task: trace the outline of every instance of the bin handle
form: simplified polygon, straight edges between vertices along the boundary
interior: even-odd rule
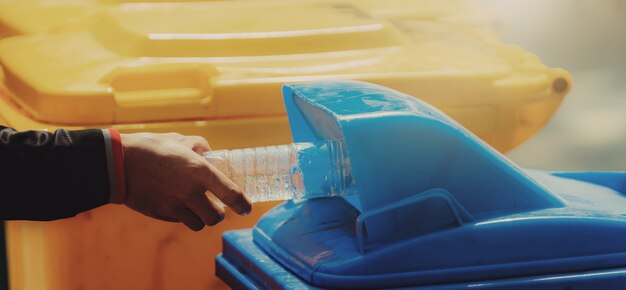
[[[177,102],[181,100],[192,99],[200,99],[209,97],[211,88],[210,81],[213,75],[218,74],[212,66],[187,63],[173,63],[167,64],[119,67],[114,69],[102,79],[104,82],[109,84],[114,92],[117,103],[149,102],[148,103],[161,100],[172,101]],[[150,97],[142,96],[142,92],[157,93]]]
[[[164,120],[198,118],[206,117],[211,100],[212,92],[211,80],[217,72],[213,66],[207,64],[179,63],[172,63],[168,64],[127,66],[115,68],[102,79],[103,83],[110,85],[116,105],[116,121],[144,121],[152,119]]]

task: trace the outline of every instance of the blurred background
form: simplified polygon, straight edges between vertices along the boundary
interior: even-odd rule
[[[573,87],[552,119],[544,129],[507,155],[523,167],[556,170],[626,170],[626,77],[626,1],[612,0],[595,1],[575,0],[555,0],[551,1],[531,0],[490,0],[480,2],[500,15],[504,22],[498,24],[505,42],[516,44],[537,55],[548,66],[566,68],[574,77]]]

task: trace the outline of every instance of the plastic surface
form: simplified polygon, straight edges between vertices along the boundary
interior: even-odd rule
[[[283,267],[262,250],[253,242],[251,230],[225,232],[223,240],[224,246],[229,252],[216,257],[216,267],[218,276],[234,289],[312,290],[325,289],[311,285]],[[605,269],[592,271],[561,273],[513,278],[508,278],[460,283],[391,288],[387,289],[443,290],[475,289],[504,290],[544,290],[565,289],[588,290],[622,290],[626,281],[626,267]]]
[[[41,0],[0,0],[0,38],[24,34],[51,32],[67,29],[73,29],[82,27],[88,25],[90,17],[102,10],[121,5],[131,3],[141,3],[145,5],[150,5],[150,3],[169,2],[205,2],[211,0],[57,0],[53,1]]]
[[[488,217],[496,214],[511,213],[561,205],[559,201],[545,192],[543,188],[531,181],[501,155],[458,124],[429,105],[387,88],[359,82],[333,82],[286,85],[283,91],[294,142],[317,142],[327,140],[338,140],[346,146],[346,154],[350,160],[352,176],[356,185],[351,189],[357,192],[361,207],[365,211],[374,210],[411,197],[417,193],[440,187],[451,192],[452,201],[461,203],[469,215],[477,217]],[[487,182],[495,179],[499,182]]]
[[[545,67],[534,55],[515,46],[503,44],[490,27],[459,20],[468,15],[447,2],[423,1],[401,1],[400,7],[367,1],[361,2],[305,1],[225,1],[212,3],[165,3],[113,5],[94,14],[85,25],[38,34],[5,38],[0,43],[0,62],[5,72],[3,93],[6,106],[14,106],[44,127],[56,125],[72,126],[150,123],[248,117],[261,118],[285,114],[279,87],[286,82],[332,79],[358,79],[384,85],[423,99],[443,110],[499,149],[505,151],[520,143],[545,124],[571,86],[571,78],[567,71]]]
[[[345,167],[350,161],[343,158],[343,146],[338,142],[329,140],[318,142],[294,143],[286,145],[260,147],[229,150],[213,150],[205,153],[203,157],[238,185],[252,202],[273,201],[308,198],[324,196],[337,196],[345,193],[345,188],[352,181]]]
[[[428,286],[459,283],[468,287],[499,279],[505,280],[486,283],[496,289],[517,286],[567,287],[581,285],[593,285],[602,289],[624,284],[624,269],[626,262],[626,231],[626,173],[550,173],[520,169],[474,135],[429,105],[396,91],[369,84],[356,82],[323,82],[284,86],[285,101],[295,142],[312,142],[322,139],[338,139],[345,143],[352,168],[355,195],[338,198],[321,198],[285,203],[269,211],[258,223],[252,233],[255,244],[295,277],[285,280],[271,262],[267,265],[251,247],[250,233],[225,235],[225,252],[220,264],[245,262],[242,272],[269,289],[276,287],[267,280],[326,288],[386,288]],[[541,277],[559,282],[544,283]],[[244,240],[240,246],[232,240]],[[384,145],[387,150],[376,150]]]
[[[89,18],[94,15],[104,10],[123,5],[129,6],[133,3],[140,3],[144,7],[162,2],[207,2],[207,0],[57,0],[53,2],[46,0],[0,0],[0,37],[25,34],[48,32],[79,28],[89,25]],[[343,0],[341,4],[355,3],[373,15],[379,17],[406,18],[410,17],[433,18],[445,17],[447,21],[454,23],[460,23],[473,26],[477,25],[490,26],[495,25],[494,17],[488,13],[471,5],[462,0],[394,0],[392,5],[376,0]]]

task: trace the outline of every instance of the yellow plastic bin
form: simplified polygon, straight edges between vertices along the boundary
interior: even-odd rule
[[[15,35],[65,30],[83,27],[88,24],[89,17],[105,9],[131,3],[140,2],[143,7],[154,3],[169,2],[232,1],[235,0],[53,0],[0,0],[0,38]],[[496,19],[492,14],[472,3],[461,0],[394,0],[392,4],[387,1],[373,0],[346,0],[335,2],[357,4],[361,9],[366,10],[369,14],[377,17],[394,19],[418,16],[422,18],[428,18],[440,20],[444,17],[446,21],[476,25],[482,25],[493,26]]]
[[[0,0],[0,38],[15,35],[34,33],[39,33],[64,29],[70,29],[73,27],[79,27],[86,24],[90,16],[104,8],[116,6],[127,3],[133,3],[140,2],[144,5],[149,3],[170,2],[189,2],[210,1],[212,0],[51,0]]]
[[[6,38],[0,41],[0,62],[4,72],[0,88],[0,119],[18,129],[39,129],[101,127],[116,127],[122,132],[175,132],[205,136],[215,149],[257,146],[291,142],[280,91],[282,83],[327,79],[357,79],[376,83],[408,93],[437,106],[500,150],[505,151],[520,143],[541,128],[551,116],[571,86],[571,77],[566,71],[546,67],[533,55],[517,47],[504,44],[485,25],[470,25],[461,17],[448,17],[442,12],[428,14],[418,13],[420,6],[395,12],[365,1],[362,8],[350,2],[320,1],[235,1],[208,3],[126,4],[102,9],[83,26]],[[6,225],[11,289],[214,289],[224,286],[214,276],[214,255],[221,251],[220,238],[224,230],[251,227],[261,215],[276,203],[256,204],[252,216],[240,217],[232,213],[218,226],[195,233],[180,225],[151,220],[122,206],[108,205],[70,219],[51,222],[10,222]]]

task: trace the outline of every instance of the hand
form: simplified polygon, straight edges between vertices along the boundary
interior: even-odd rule
[[[237,213],[243,215],[248,214],[252,208],[251,203],[242,193],[234,183],[202,157],[203,153],[211,149],[204,138],[196,136],[185,136],[175,133],[159,134],[147,133],[121,134],[125,158],[125,171],[127,190],[126,205],[131,208],[145,215],[161,220],[175,222],[181,222],[194,231],[199,231],[206,225],[211,226],[217,224],[224,219],[224,210],[209,199],[206,194],[208,190]]]

